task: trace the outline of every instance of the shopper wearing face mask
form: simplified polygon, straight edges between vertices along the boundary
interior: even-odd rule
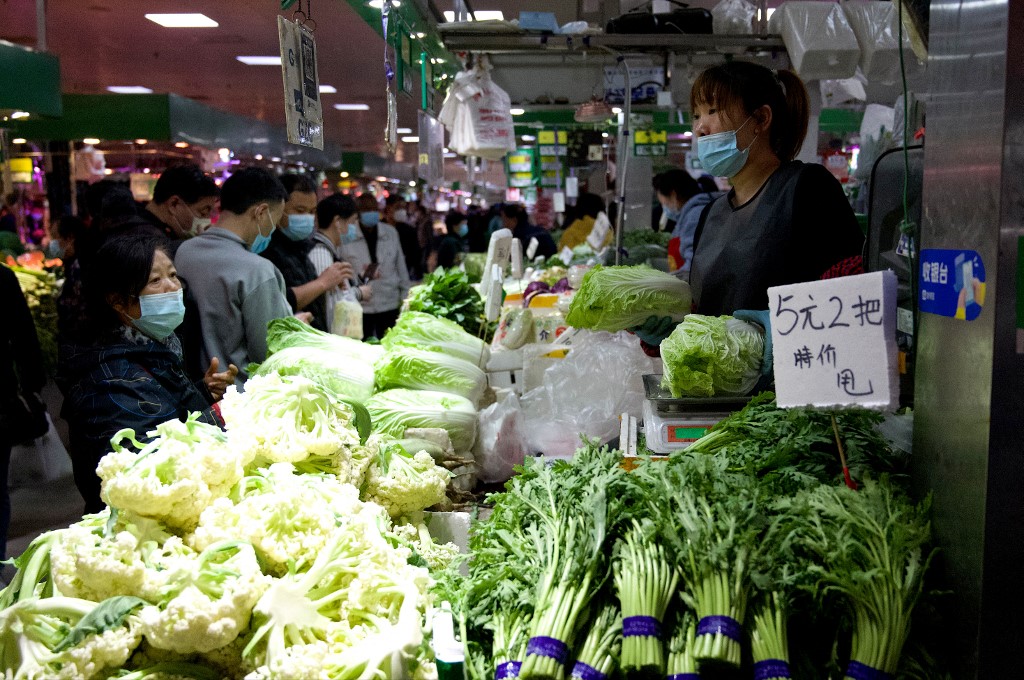
[[[412,219],[408,208],[411,204],[398,194],[392,194],[385,201],[385,208],[382,221],[393,226],[398,232],[399,240],[406,263],[406,267],[412,279],[418,280],[422,276],[419,270],[423,257],[423,252],[420,246],[416,229],[412,224]]]
[[[182,347],[174,332],[184,317],[182,288],[164,240],[134,229],[107,240],[92,257],[85,272],[84,288],[90,323],[88,343],[77,346],[63,364],[60,379],[67,386],[64,412],[69,424],[74,480],[86,503],[86,513],[102,511],[96,467],[101,457],[110,450],[110,438],[119,431],[129,427],[141,438],[159,424],[170,419],[184,420],[190,412],[198,412],[205,423],[219,424],[211,406],[234,380],[237,370],[233,365],[221,373],[218,361],[212,361],[203,380],[194,385],[186,375],[182,358]]]
[[[704,208],[711,203],[719,196],[721,192],[707,193],[688,172],[678,169],[672,169],[656,175],[653,181],[655,191],[673,238],[679,238],[679,248],[680,270],[686,272],[690,270],[693,254],[693,239]]]
[[[287,174],[279,177],[288,194],[282,222],[272,236],[270,246],[261,254],[274,264],[281,272],[287,286],[286,295],[293,312],[305,311],[312,314],[311,325],[319,330],[328,331],[327,294],[355,276],[351,266],[343,262],[335,262],[320,272],[315,269],[309,257],[314,245],[313,235],[316,231],[317,187],[311,178],[305,175]]]
[[[437,248],[437,266],[446,269],[459,265],[468,249],[467,238],[469,234],[468,217],[463,213],[452,210],[445,217],[446,235],[440,239]]]
[[[197,309],[202,338],[200,356],[204,364],[216,357],[240,367],[236,382],[240,387],[247,377],[246,368],[250,363],[262,363],[267,355],[267,326],[270,321],[293,315],[286,297],[284,280],[279,270],[269,261],[259,256],[268,246],[277,224],[281,223],[288,194],[278,178],[263,168],[245,168],[234,173],[222,186],[220,219],[216,226],[182,244],[174,260],[180,276],[186,281]],[[308,320],[310,315],[295,315]]]
[[[353,199],[348,195],[334,194],[319,202],[316,207],[316,230],[312,238],[312,246],[307,258],[314,273],[321,277],[332,271],[341,272],[341,279],[325,294],[326,326],[324,330],[332,331],[335,306],[350,289],[358,302],[367,302],[371,299],[373,290],[372,282],[359,285],[352,266],[340,256],[343,244],[355,242],[359,232],[357,208]]]
[[[397,319],[401,305],[407,295],[411,285],[407,266],[397,230],[391,225],[381,221],[376,197],[369,193],[363,193],[356,200],[359,216],[359,226],[355,240],[341,245],[341,257],[352,264],[362,283],[373,282],[373,297],[369,300],[363,300],[363,326],[365,338],[381,338]]]
[[[219,190],[213,179],[205,175],[196,164],[186,164],[169,168],[162,173],[154,187],[153,198],[141,213],[142,217],[162,231],[170,241],[169,247],[173,257],[182,242],[203,232],[212,224],[211,215],[218,201]]]

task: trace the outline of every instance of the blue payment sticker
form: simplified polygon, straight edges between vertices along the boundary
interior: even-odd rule
[[[986,276],[983,262],[979,254],[972,250],[927,249],[920,252],[919,305],[922,312],[971,322],[979,316],[984,304],[986,289]]]

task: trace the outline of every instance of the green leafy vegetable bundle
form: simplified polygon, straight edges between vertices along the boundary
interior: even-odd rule
[[[411,288],[407,302],[407,310],[415,312],[421,312],[455,322],[470,334],[489,340],[490,324],[485,320],[483,298],[471,284],[465,272],[454,268],[450,269],[438,268],[424,279],[423,284]]]
[[[751,324],[726,316],[718,317],[690,314],[674,329],[671,335],[662,342],[661,353],[664,364],[663,386],[670,390],[674,397],[741,396],[751,392],[760,377],[764,346],[763,333]]]
[[[570,305],[566,320],[571,327],[614,332],[634,328],[643,324],[650,316],[667,317],[679,321],[690,312],[691,300],[688,284],[673,276],[644,266],[629,266],[607,267],[596,266],[587,272]]]

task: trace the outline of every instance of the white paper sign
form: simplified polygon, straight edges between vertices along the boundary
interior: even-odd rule
[[[533,261],[536,254],[536,252],[539,247],[539,241],[536,237],[532,237],[528,245],[526,253],[526,257],[528,261]]]
[[[577,198],[579,194],[579,181],[577,177],[568,177],[565,179],[566,195],[569,198]]]
[[[564,193],[560,192],[555,192],[552,197],[553,201],[553,206],[554,212],[559,213],[564,213],[566,209],[565,201],[566,197]]]
[[[278,23],[284,90],[288,142],[323,150],[323,120],[316,60],[316,46],[313,34],[299,25],[278,15]]]
[[[512,243],[511,256],[511,275],[513,279],[521,279],[523,275],[523,255],[522,244],[519,239],[514,239]]]
[[[860,407],[891,411],[897,407],[899,390],[896,333],[896,276],[891,270],[808,283],[768,288],[769,310],[773,344],[777,402],[780,407],[812,406],[826,408]]]
[[[611,229],[611,225],[606,213],[601,212],[596,219],[594,226],[591,231],[586,240],[587,243],[596,253],[604,248],[607,235]]]
[[[567,247],[564,247],[559,254],[559,257],[567,267],[570,264],[573,258],[573,250]]]

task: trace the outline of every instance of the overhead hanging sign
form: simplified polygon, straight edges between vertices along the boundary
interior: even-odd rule
[[[659,92],[664,89],[665,81],[665,68],[661,66],[641,66],[637,67],[629,67],[629,77],[632,103],[655,103]],[[620,66],[607,66],[604,71],[605,102],[609,104],[621,104],[625,102],[626,81],[625,74]]]
[[[278,15],[278,23],[284,90],[288,142],[322,150],[324,146],[323,133],[323,117],[316,60],[316,44],[312,32],[300,25]]]
[[[814,282],[768,288],[777,400],[779,407],[811,407],[830,408],[857,407],[887,410],[896,409],[899,391],[896,337],[896,276],[891,270]]]

